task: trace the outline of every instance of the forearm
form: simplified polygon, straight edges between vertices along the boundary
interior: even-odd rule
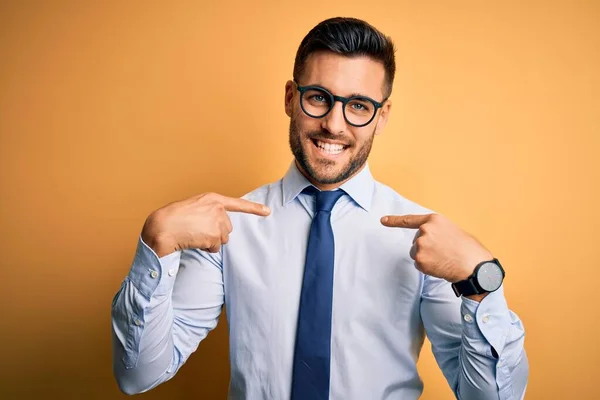
[[[113,347],[113,364],[114,374],[121,390],[129,394],[143,392],[170,378],[168,371],[173,362],[174,352],[174,322],[171,294],[179,261],[179,254],[176,253],[160,260],[140,241],[131,270],[113,301],[112,312]]]
[[[491,293],[480,303],[464,298],[461,308],[462,322],[462,333],[461,344],[458,361],[459,367],[455,391],[457,397],[463,400],[476,399],[497,399],[504,400],[523,399],[527,383],[529,366],[524,347],[524,329],[518,317],[507,308],[502,289],[497,292]]]
[[[173,377],[198,345],[217,324],[224,300],[224,288],[220,253],[212,254],[192,249],[174,252],[160,259],[140,238],[135,259],[129,274],[114,300],[112,310],[114,373],[120,388],[126,393],[138,393],[146,391]]]
[[[169,379],[167,372],[173,362],[174,346],[171,331],[173,320],[171,302],[169,298],[157,304],[153,304],[142,297],[131,281],[127,280],[115,298],[112,313],[113,343],[113,372],[120,389],[127,394],[141,393]]]

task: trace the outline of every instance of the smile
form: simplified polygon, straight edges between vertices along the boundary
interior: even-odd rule
[[[320,150],[320,152],[326,155],[338,155],[342,153],[347,147],[346,145],[334,143],[329,143],[318,140],[311,140],[315,146]]]

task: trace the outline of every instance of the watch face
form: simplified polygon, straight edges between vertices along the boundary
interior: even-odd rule
[[[502,272],[500,268],[496,263],[489,262],[482,265],[478,270],[477,276],[477,280],[479,284],[484,290],[488,292],[497,290],[500,286],[502,284],[503,276]]]

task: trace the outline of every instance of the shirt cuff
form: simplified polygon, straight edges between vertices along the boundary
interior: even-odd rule
[[[480,340],[483,338],[494,348],[499,357],[501,356],[510,330],[511,324],[510,313],[504,296],[503,285],[497,290],[490,293],[480,302],[463,297],[461,308],[463,330],[469,339]],[[491,351],[488,355],[492,356]]]
[[[161,258],[144,242],[140,236],[133,263],[130,270],[128,278],[143,296],[148,300],[154,295],[162,295],[167,294],[172,290],[178,270],[181,255],[181,251],[176,251]]]

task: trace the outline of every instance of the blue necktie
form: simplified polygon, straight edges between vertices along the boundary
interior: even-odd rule
[[[310,231],[300,302],[294,357],[291,396],[291,400],[325,400],[329,399],[330,374],[330,355],[333,279],[334,263],[334,238],[330,222],[331,212],[334,205],[344,192],[340,190],[332,191],[319,191],[311,186],[304,191],[314,193],[316,198],[316,208]]]

